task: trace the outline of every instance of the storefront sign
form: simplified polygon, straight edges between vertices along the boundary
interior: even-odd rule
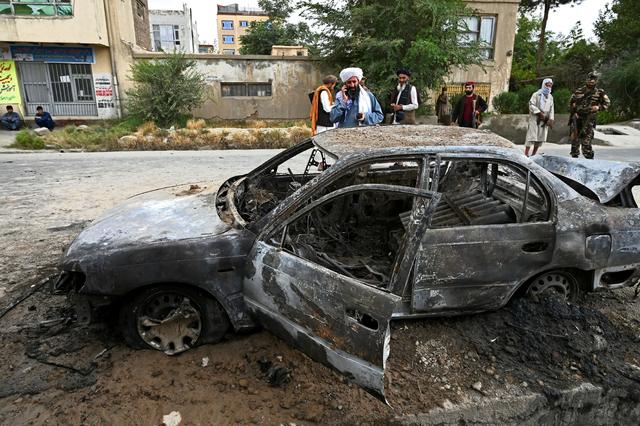
[[[111,75],[102,73],[100,74],[95,74],[94,76],[95,96],[98,108],[115,108],[114,96]]]
[[[17,76],[15,62],[10,60],[0,60],[0,104],[20,104],[21,101]]]
[[[10,46],[11,54],[14,60],[19,61],[32,61],[43,62],[66,63],[78,63],[95,64],[95,57],[92,48],[85,47],[43,46]]]

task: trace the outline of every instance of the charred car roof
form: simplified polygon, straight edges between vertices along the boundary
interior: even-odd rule
[[[506,139],[489,131],[468,128],[428,125],[414,125],[410,126],[396,125],[394,126],[374,126],[338,129],[321,133],[313,137],[314,144],[331,156],[337,158],[363,151],[381,150],[390,148],[417,147],[429,146],[434,147],[463,146],[490,146],[504,148],[512,148],[516,146]]]

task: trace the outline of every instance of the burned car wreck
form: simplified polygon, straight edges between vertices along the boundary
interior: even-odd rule
[[[329,130],[278,154],[248,174],[230,178],[214,193],[156,200],[134,198],[96,221],[74,240],[62,260],[57,290],[70,292],[81,321],[91,321],[102,306],[119,306],[121,330],[128,345],[176,354],[202,343],[219,341],[229,329],[240,331],[260,325],[306,352],[309,356],[342,372],[370,392],[384,399],[384,368],[390,349],[390,320],[479,312],[501,308],[516,294],[536,295],[553,290],[569,298],[598,287],[612,288],[636,284],[640,274],[640,214],[631,191],[640,181],[640,165],[545,156],[526,158],[506,140],[488,131],[436,126],[392,126]]]

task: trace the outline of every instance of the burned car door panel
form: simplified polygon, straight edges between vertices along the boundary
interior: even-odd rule
[[[401,300],[400,296],[384,289],[398,286],[397,281],[406,281],[410,264],[404,259],[413,257],[417,239],[407,239],[406,235],[413,235],[431,213],[429,206],[438,200],[438,195],[417,189],[376,184],[361,184],[334,191],[311,203],[287,219],[282,227],[260,237],[251,254],[243,289],[247,306],[273,332],[290,341],[314,358],[341,371],[376,396],[384,398],[384,365],[389,352],[389,321]]]
[[[480,310],[497,308],[505,304],[517,285],[523,280],[542,270],[551,263],[554,251],[555,234],[553,224],[548,222],[543,223],[515,224],[500,226],[475,226],[463,228],[432,229],[425,232],[416,260],[412,309],[417,312],[429,312],[441,310]]]
[[[517,285],[551,263],[555,247],[555,224],[550,221],[550,198],[538,181],[533,179],[530,172],[516,165],[489,160],[458,158],[440,158],[431,168],[432,184],[444,196],[432,218],[431,228],[424,233],[416,260],[411,305],[412,313],[445,311],[494,309],[506,303]]]

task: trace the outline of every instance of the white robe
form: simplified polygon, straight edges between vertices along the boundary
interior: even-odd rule
[[[543,112],[548,116],[549,120],[554,120],[554,104],[553,97],[550,93],[544,100],[544,105],[542,105],[542,89],[534,92],[529,101],[529,115],[528,128],[525,143],[526,146],[531,146],[535,144],[539,145],[546,141],[549,127],[541,123],[538,126],[537,119],[537,115],[539,112]]]

